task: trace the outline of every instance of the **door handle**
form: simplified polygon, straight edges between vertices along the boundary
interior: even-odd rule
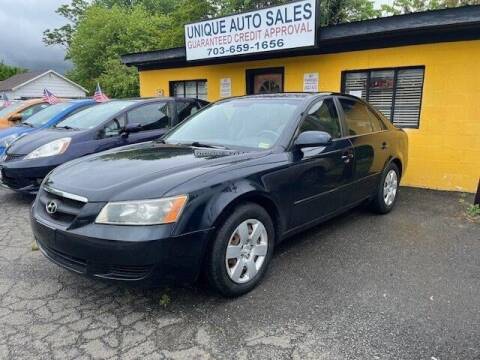
[[[348,164],[354,157],[354,153],[352,152],[347,152],[343,154],[342,157],[341,157],[344,162],[344,163]]]
[[[381,148],[383,150],[387,149],[388,147],[388,146],[387,142],[383,142]]]

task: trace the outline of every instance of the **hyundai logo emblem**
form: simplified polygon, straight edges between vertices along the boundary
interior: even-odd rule
[[[46,210],[48,214],[55,214],[57,212],[58,206],[56,202],[52,200],[53,201],[49,201],[46,206]]]

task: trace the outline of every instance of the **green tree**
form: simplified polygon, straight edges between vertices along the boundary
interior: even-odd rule
[[[105,65],[106,69],[99,77],[98,80],[102,87],[102,90],[107,92],[110,97],[117,98],[135,97],[139,95],[139,78],[137,69],[133,67],[127,67],[121,62],[119,58],[114,58],[106,61]]]
[[[97,81],[102,74],[112,72],[112,76],[118,77],[118,66],[113,66],[111,60],[119,60],[120,55],[131,52],[146,51],[160,48],[162,43],[162,34],[170,29],[171,23],[168,17],[161,15],[152,15],[142,6],[137,6],[130,8],[123,8],[115,5],[110,9],[99,5],[95,5],[88,8],[82,16],[72,37],[68,51],[68,55],[74,64],[74,69],[68,74],[72,79],[93,90]],[[124,67],[126,78],[124,84],[132,84],[131,80],[127,79],[133,75]],[[110,88],[104,87],[105,92],[110,95]]]
[[[383,14],[388,15],[398,15],[405,14],[422,11],[433,10],[438,10],[438,9],[455,7],[471,5],[480,5],[480,0],[394,0],[393,5],[388,5],[384,4],[381,8]]]
[[[6,64],[2,61],[0,61],[0,81],[10,78],[10,77],[19,73],[23,73],[27,71],[27,70],[22,68],[11,66]]]

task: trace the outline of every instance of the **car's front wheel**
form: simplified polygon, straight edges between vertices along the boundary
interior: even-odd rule
[[[400,178],[400,173],[398,168],[395,163],[391,162],[384,170],[383,174],[376,193],[373,198],[371,204],[374,211],[381,214],[386,214],[392,210],[396,202],[398,193]]]
[[[211,287],[223,295],[231,297],[243,295],[253,289],[261,280],[265,274],[273,252],[275,233],[272,220],[265,209],[255,203],[247,203],[236,208],[233,212],[220,226],[213,241],[208,258],[206,270],[206,277]]]

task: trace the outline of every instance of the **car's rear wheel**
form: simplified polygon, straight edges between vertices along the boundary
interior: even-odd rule
[[[372,209],[378,213],[383,214],[390,212],[393,208],[396,202],[398,193],[400,174],[398,167],[395,163],[391,162],[384,170],[383,174],[376,193],[371,203]]]
[[[257,204],[247,203],[236,208],[233,212],[220,226],[213,241],[208,258],[206,270],[206,277],[211,287],[223,295],[231,297],[239,296],[248,292],[258,285],[265,274],[273,252],[275,233],[272,220],[266,210]]]

